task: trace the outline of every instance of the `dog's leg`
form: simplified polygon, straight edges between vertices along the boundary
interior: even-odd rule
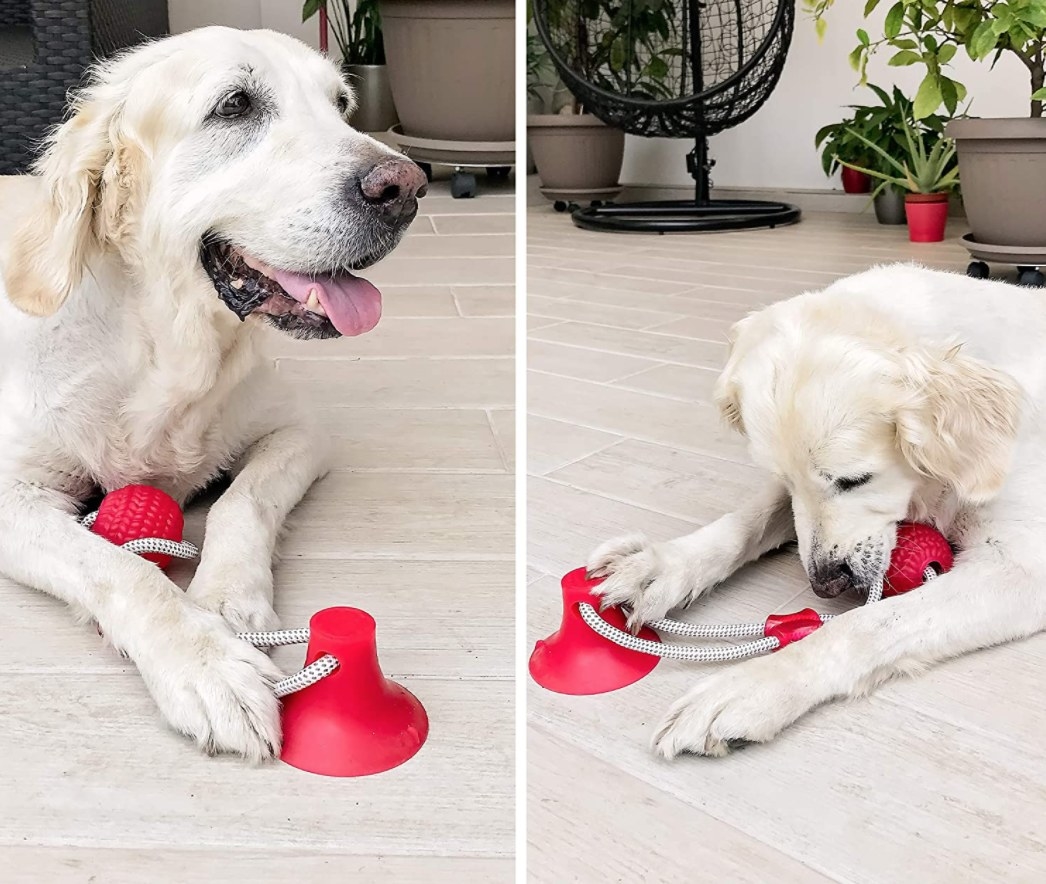
[[[18,482],[0,486],[0,572],[67,602],[74,610],[97,621],[109,641],[133,660],[166,720],[178,731],[191,737],[206,752],[235,752],[255,761],[277,756],[280,744],[279,706],[271,688],[281,674],[265,654],[237,638],[219,616],[196,607],[155,565],[106,541],[78,524],[71,512],[73,504],[64,496]]]
[[[598,588],[605,604],[630,606],[629,625],[634,628],[645,622],[662,618],[673,608],[688,604],[745,565],[796,538],[789,496],[781,484],[770,483],[745,506],[690,534],[665,543],[654,543],[641,535],[632,535],[609,541],[597,549],[589,558],[588,569],[591,576],[607,578]]]
[[[234,468],[234,478],[229,488],[210,508],[199,566],[188,591],[189,597],[199,606],[219,614],[237,631],[276,629],[278,622],[273,606],[272,562],[277,538],[286,517],[316,479],[326,472],[326,447],[321,434],[303,425],[293,425],[274,430],[251,445]]]
[[[732,742],[766,742],[814,707],[831,699],[862,694],[896,674],[918,671],[932,663],[977,649],[1028,636],[1046,628],[1046,593],[1033,565],[1039,558],[1027,554],[1024,565],[984,546],[971,555],[967,553],[954,569],[913,592],[861,607],[831,620],[811,635],[773,654],[739,663],[702,680],[672,707],[657,730],[653,742],[654,750],[668,759],[682,752],[719,756],[727,753]]]

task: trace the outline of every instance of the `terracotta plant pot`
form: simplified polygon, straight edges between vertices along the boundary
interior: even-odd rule
[[[512,142],[515,136],[515,0],[380,0],[385,50],[393,99],[405,135],[417,138],[462,142]]]
[[[905,208],[909,231],[910,242],[939,242],[943,240],[949,209],[949,197],[947,193],[918,194],[909,193],[905,195]]]
[[[1046,118],[1010,118],[1006,119],[964,119],[950,121],[945,133],[956,140],[964,206],[973,237],[977,243],[1021,247],[1046,248],[1046,144]]]
[[[841,175],[844,192],[850,194],[863,194],[871,192],[871,178],[865,173],[843,166],[841,171]]]
[[[370,133],[385,132],[397,124],[398,120],[389,83],[388,69],[386,65],[353,65],[345,64],[343,68],[356,94],[357,106],[350,120],[350,124],[359,131]]]
[[[552,114],[527,116],[529,146],[542,184],[541,192],[550,199],[557,200],[610,199],[620,191],[619,179],[624,153],[624,133],[607,125],[593,115]]]

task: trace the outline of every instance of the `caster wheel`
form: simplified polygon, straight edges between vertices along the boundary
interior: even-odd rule
[[[568,208],[568,203],[561,200],[557,200],[553,202],[553,207],[556,212],[566,212]]]
[[[594,200],[589,204],[594,208],[601,208],[605,203],[601,200]]]
[[[575,202],[571,201],[568,205],[568,211],[572,213],[579,210],[581,208],[579,204]]]
[[[487,167],[486,170],[487,176],[492,180],[507,180],[511,170],[511,166],[495,166],[491,167]]]
[[[967,266],[966,274],[971,277],[981,279],[986,279],[989,275],[989,267],[985,262],[979,261],[973,261]]]
[[[1046,283],[1046,277],[1039,269],[1025,269],[1020,273],[1019,280],[1020,285],[1032,287],[1043,287]]]
[[[431,163],[421,162],[416,163],[421,169],[425,175],[427,180],[431,183],[433,176],[433,169]]]
[[[455,171],[451,179],[451,194],[454,199],[473,198],[476,194],[477,184],[475,176],[471,173]]]

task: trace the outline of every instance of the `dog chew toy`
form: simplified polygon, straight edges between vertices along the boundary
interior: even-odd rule
[[[559,631],[536,643],[528,668],[536,683],[553,692],[576,695],[605,693],[630,685],[651,672],[662,657],[695,662],[726,662],[777,650],[810,634],[834,616],[809,609],[787,614],[772,614],[760,623],[720,624],[697,624],[665,618],[648,623],[636,636],[624,629],[626,618],[620,609],[613,607],[597,612],[592,594],[602,579],[589,579],[584,568],[570,572],[562,578],[563,612]],[[882,586],[870,590],[866,604],[910,591],[953,567],[953,551],[944,536],[926,524],[900,523],[896,543]],[[653,630],[693,638],[720,640],[749,638],[753,640],[737,644],[704,646],[662,642]]]
[[[261,649],[307,642],[306,667],[274,685],[274,692],[282,701],[283,747],[280,760],[303,771],[336,777],[352,777],[379,773],[401,765],[415,755],[426,741],[429,725],[423,705],[406,689],[384,676],[377,657],[376,623],[368,613],[352,607],[331,607],[313,614],[308,628],[237,634],[239,638]],[[96,511],[81,520],[85,527],[129,551],[139,554],[165,569],[173,557],[192,558],[199,554],[196,546],[182,540],[184,520],[177,502],[157,488],[133,484],[109,493]]]

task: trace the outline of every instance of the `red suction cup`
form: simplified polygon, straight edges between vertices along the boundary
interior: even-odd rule
[[[406,689],[383,676],[377,657],[375,620],[362,610],[348,607],[333,607],[317,612],[311,619],[306,666],[327,653],[336,657],[340,665],[334,673],[283,699],[283,746],[281,760],[301,770],[333,777],[363,776],[389,770],[409,760],[423,746],[428,734],[428,718],[420,702]]]
[[[928,567],[933,567],[938,574],[950,570],[953,564],[953,552],[948,542],[940,532],[926,524],[905,522],[898,525],[897,540],[883,584],[883,596],[887,597],[901,594],[921,586],[925,581],[924,573]]]
[[[179,542],[183,539],[184,522],[182,513],[176,501],[164,492],[154,487],[142,485],[128,485],[105,495],[90,530],[117,545],[123,545],[129,541],[144,538],[161,538]],[[172,561],[171,556],[159,553],[146,553],[142,556],[165,570]]]
[[[548,690],[563,694],[584,695],[604,693],[619,689],[638,681],[654,669],[660,658],[621,647],[598,635],[583,620],[578,609],[579,602],[587,602],[598,607],[598,600],[590,591],[602,581],[587,579],[585,568],[579,568],[562,577],[563,613],[559,630],[548,638],[537,642],[529,661],[529,671],[536,682]],[[619,629],[626,629],[625,615],[617,608],[609,608],[601,612],[603,619]],[[644,626],[638,636],[651,641],[661,641],[656,633]]]

